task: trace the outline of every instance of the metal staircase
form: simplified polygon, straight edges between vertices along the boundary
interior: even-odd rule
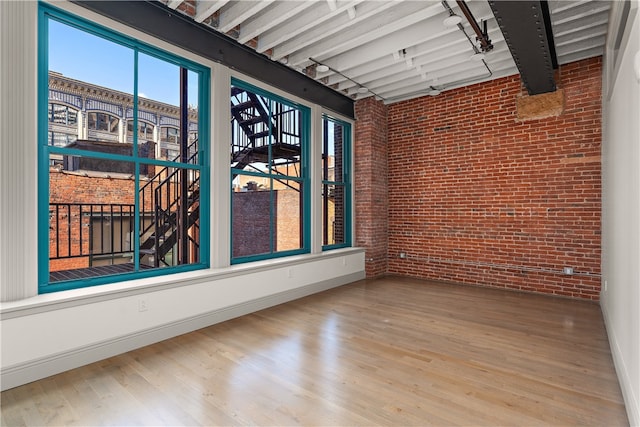
[[[164,167],[151,178],[139,191],[141,211],[139,260],[148,266],[158,267],[197,262],[199,258],[200,178],[196,171],[176,168]],[[187,147],[189,154],[188,163],[197,162],[197,139]],[[179,160],[177,156],[173,161]]]
[[[139,259],[146,265],[157,267],[196,262],[199,256],[200,200],[200,177],[190,170],[164,167],[139,190],[141,212]],[[301,150],[300,145],[299,125],[294,117],[298,110],[274,102],[272,110],[268,100],[247,90],[233,87],[231,91],[232,138],[231,151],[231,164],[234,178],[238,175],[238,171],[247,168],[255,168],[255,162],[270,165],[273,174],[284,177],[283,167],[299,167]],[[197,162],[197,140],[188,145],[188,163]],[[300,191],[288,183],[287,179],[278,180],[286,186]]]
[[[286,165],[299,165],[300,159],[300,136],[297,131],[298,127],[294,117],[297,111],[280,103],[271,104],[269,100],[244,89],[232,86],[231,93],[232,135],[231,158],[231,165],[234,170],[242,170],[250,166],[254,163],[261,163],[276,167]],[[237,177],[237,172],[233,172],[233,178]]]

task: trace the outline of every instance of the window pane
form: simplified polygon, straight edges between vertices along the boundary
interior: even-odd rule
[[[142,185],[138,194],[140,210],[140,263],[146,268],[159,268],[200,262],[200,172],[195,170],[171,167],[157,168],[155,174]],[[150,170],[152,165],[145,165]]]
[[[323,165],[323,180],[328,181],[343,182],[343,128],[342,124],[326,119],[323,122]]]
[[[74,79],[79,91],[84,91],[82,104],[86,112],[86,133],[81,137],[87,140],[110,143],[125,143],[124,117],[126,100],[131,99],[134,88],[134,51],[129,48],[54,20],[49,20],[49,64],[50,86],[58,79]],[[59,106],[53,105],[52,109],[53,123],[60,124],[65,121],[68,126],[77,125],[78,117],[68,110],[64,111]],[[91,151],[109,152],[107,146],[93,145],[84,145],[80,147],[71,147]],[[124,144],[113,151],[128,156],[133,153],[131,144]],[[55,91],[60,91],[60,87],[51,87]]]
[[[135,215],[134,204],[135,183],[130,174],[105,173],[100,171],[92,170],[82,174],[70,173],[61,168],[52,168],[49,173],[49,262],[50,282],[103,275],[103,271],[94,267],[103,265],[124,264],[120,272],[133,271],[132,256],[132,240],[133,220]],[[74,157],[69,159],[65,156],[67,161],[79,163],[90,162],[97,166],[94,169],[109,169],[104,160],[81,157]],[[133,163],[121,162],[120,169],[133,169]],[[54,163],[56,155],[52,155],[49,160]]]
[[[344,220],[345,216],[344,203],[344,186],[340,185],[323,185],[322,196],[322,210],[323,232],[323,245],[332,245],[345,243],[345,225]]]
[[[246,177],[248,181],[244,191],[232,192],[232,254],[234,258],[253,255],[268,254],[272,252],[270,235],[272,227],[271,208],[271,188],[269,184],[258,183],[250,177]]]
[[[287,182],[287,187],[281,187],[273,192],[274,199],[273,204],[275,220],[274,244],[274,251],[283,251],[299,249],[303,247],[302,232],[303,193],[300,189],[299,182]]]
[[[342,245],[347,243],[348,223],[347,208],[348,200],[345,164],[346,152],[348,148],[345,144],[345,137],[348,125],[323,117],[322,175],[323,179],[322,193],[323,246]]]
[[[232,199],[232,258],[273,254],[284,251],[304,249],[304,231],[303,218],[304,198],[302,193],[304,178],[302,164],[303,149],[302,132],[302,112],[299,108],[234,85],[231,90],[231,121],[232,125],[231,160],[233,194]]]

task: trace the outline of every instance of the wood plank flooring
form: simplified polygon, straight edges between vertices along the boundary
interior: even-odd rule
[[[473,287],[449,285],[404,278],[388,278],[361,281],[213,326],[1,393],[1,422],[5,426],[38,425],[388,425],[489,425],[493,426],[580,425],[607,426],[628,425],[599,307],[594,303]]]

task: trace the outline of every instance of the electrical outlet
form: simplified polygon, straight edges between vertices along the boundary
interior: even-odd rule
[[[407,254],[403,252],[400,252],[399,257],[399,258],[404,259],[408,258],[407,257]]]
[[[148,306],[147,301],[146,299],[140,299],[138,302],[138,311],[140,312],[144,312],[148,310]]]

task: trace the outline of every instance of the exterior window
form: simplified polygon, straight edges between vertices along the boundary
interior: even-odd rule
[[[118,133],[118,127],[119,119],[116,117],[107,113],[95,112],[89,112],[87,115],[87,129],[92,130],[101,131],[111,133]]]
[[[56,132],[48,132],[48,144],[58,146],[65,146],[71,143],[76,141],[77,138],[76,135],[69,134]]]
[[[48,54],[40,56],[39,75],[40,123],[52,122],[57,125],[74,125],[81,120],[78,111],[48,101],[48,92],[64,97],[63,89],[50,87],[52,80],[71,77],[79,86],[97,88],[83,95],[82,104],[86,110],[86,139],[53,131],[40,131],[39,210],[39,289],[42,293],[208,267],[209,226],[199,220],[208,217],[208,169],[202,154],[208,144],[207,137],[188,140],[191,131],[203,136],[209,135],[208,118],[209,69],[159,50],[41,3],[40,8],[40,46]],[[155,103],[171,107],[180,118],[174,118],[178,135],[184,135],[175,145],[176,156],[169,159],[157,158],[153,116],[141,109],[143,101],[146,109]],[[124,117],[131,138],[125,141]],[[70,56],[68,46],[77,47]]]
[[[309,252],[309,213],[307,164],[309,110],[300,106],[241,82],[233,81],[231,89],[231,120],[232,126],[231,155],[232,263],[236,263],[306,252]]]
[[[325,116],[323,121],[322,172],[322,235],[323,249],[330,249],[349,246],[351,233],[350,228],[351,208],[349,167],[350,163],[350,124],[331,119]]]
[[[160,138],[161,142],[166,143],[175,144],[179,144],[180,140],[179,133],[179,129],[174,127],[162,127],[161,130],[161,134]]]
[[[77,110],[67,106],[53,103],[50,103],[48,107],[48,112],[49,122],[51,123],[67,125],[77,125],[77,117],[78,113]]]
[[[162,158],[169,159],[174,159],[179,156],[180,137],[180,133],[178,128],[174,127],[162,127],[160,131],[160,151]],[[196,140],[198,138],[194,138],[190,141]]]
[[[154,126],[146,122],[140,121],[138,123],[138,137],[139,141],[153,141],[154,137],[153,135],[154,131]],[[131,119],[127,124],[127,135],[130,140],[133,138],[133,129],[134,123]]]
[[[48,145],[63,147],[77,141],[78,125],[78,110],[63,104],[53,103],[49,103],[47,116],[48,118]],[[51,166],[61,165],[63,161],[60,155],[52,161]]]

